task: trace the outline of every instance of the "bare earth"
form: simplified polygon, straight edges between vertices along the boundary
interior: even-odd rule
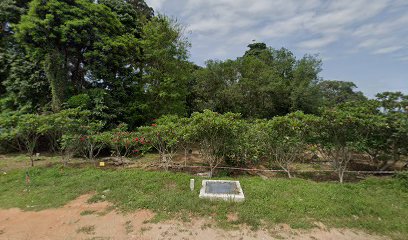
[[[18,240],[39,239],[43,240],[52,239],[61,239],[68,240],[75,239],[112,240],[136,239],[140,240],[161,239],[200,239],[287,239],[362,240],[389,239],[381,236],[374,236],[360,231],[345,229],[328,229],[320,223],[320,227],[312,230],[293,230],[287,225],[280,225],[273,229],[252,231],[245,225],[236,230],[225,230],[214,227],[214,223],[209,219],[196,219],[189,222],[183,222],[174,220],[157,223],[149,223],[155,214],[147,210],[142,210],[129,214],[118,213],[106,202],[89,204],[85,201],[92,195],[88,194],[80,197],[61,208],[55,209],[49,209],[37,212],[25,211],[16,208],[4,210],[0,209],[0,240]],[[235,215],[228,216],[233,221],[237,220]]]

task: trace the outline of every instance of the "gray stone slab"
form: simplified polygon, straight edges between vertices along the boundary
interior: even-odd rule
[[[223,180],[202,180],[202,187],[200,190],[199,198],[205,198],[213,200],[219,199],[229,201],[241,202],[244,201],[245,197],[239,181]]]

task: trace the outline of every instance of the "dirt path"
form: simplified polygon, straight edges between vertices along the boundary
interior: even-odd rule
[[[229,231],[217,228],[212,225],[210,220],[196,219],[187,223],[173,220],[155,224],[148,221],[155,216],[151,211],[143,210],[124,215],[116,212],[107,202],[103,202],[91,204],[85,203],[91,195],[84,195],[59,209],[49,209],[37,212],[27,212],[15,209],[0,210],[0,239],[8,240],[59,239],[68,240],[75,239],[112,240],[133,239],[142,240],[165,239],[195,239],[199,240],[218,239],[293,239],[356,240],[380,240],[388,238],[370,235],[359,231],[344,229],[326,229],[323,225],[319,228],[307,231],[294,230],[286,225],[280,225],[273,229],[253,231],[246,227]]]

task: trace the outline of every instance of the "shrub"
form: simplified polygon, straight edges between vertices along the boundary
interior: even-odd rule
[[[180,146],[181,135],[179,132],[183,125],[180,122],[180,117],[173,115],[166,115],[158,119],[150,126],[146,126],[139,128],[140,133],[142,134],[145,141],[158,151],[160,156],[160,164],[167,170],[171,166],[173,158],[177,150]]]
[[[136,132],[131,132],[127,131],[127,124],[120,124],[117,128],[111,131],[104,133],[108,135],[106,138],[107,146],[111,149],[112,155],[113,155],[121,159],[124,157],[134,156],[138,156],[143,153],[149,151],[150,147],[143,136]]]
[[[220,114],[205,109],[203,113],[193,113],[191,119],[192,137],[197,144],[198,142],[199,149],[204,159],[208,164],[210,168],[210,175],[212,176],[215,168],[224,160],[234,147],[236,139],[241,133],[240,114],[234,114],[232,113]]]
[[[292,176],[290,170],[291,170],[291,166],[295,161],[299,160],[306,149],[308,144],[307,140],[311,130],[312,130],[308,123],[313,120],[313,116],[304,114],[301,112],[297,112],[281,117],[276,117],[271,120],[258,122],[256,126],[258,138],[256,140],[260,148],[260,152],[270,161],[271,165],[276,164],[286,172],[290,179]]]
[[[74,134],[64,134],[61,138],[60,142],[61,146],[61,150],[62,160],[63,164],[65,165],[71,160],[73,156],[79,152],[82,146],[82,144],[80,140],[79,142],[80,135]]]

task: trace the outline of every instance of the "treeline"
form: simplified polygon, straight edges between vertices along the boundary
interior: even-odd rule
[[[152,146],[160,153],[166,169],[171,162],[172,154],[181,148],[186,152],[191,143],[198,147],[212,169],[221,161],[235,165],[242,165],[258,161],[272,161],[290,174],[290,164],[312,148],[321,155],[334,162],[340,178],[353,152],[366,152],[381,169],[385,169],[389,160],[396,161],[407,153],[407,117],[408,96],[398,92],[378,93],[375,100],[368,100],[361,92],[355,91],[356,85],[351,82],[322,80],[319,75],[322,63],[318,56],[306,55],[298,60],[288,48],[274,49],[263,43],[252,43],[240,58],[224,61],[208,60],[203,68],[189,61],[189,43],[183,34],[184,28],[174,20],[154,12],[143,0],[31,0],[4,0],[0,4],[0,150],[5,151],[27,151],[31,157],[38,150],[61,152],[66,160],[77,154],[94,160],[101,150],[108,150],[119,158],[146,151]]]
[[[31,1],[11,0],[1,2],[1,38],[0,49],[1,101],[0,106],[2,111],[20,111],[26,113],[58,112],[64,109],[79,107],[84,110],[90,110],[93,117],[111,123],[111,127],[121,122],[126,122],[132,126],[140,125],[152,118],[165,114],[186,114],[187,83],[192,72],[194,65],[188,61],[188,42],[183,35],[183,28],[175,21],[161,15],[155,15],[152,9],[142,0],[102,0],[98,1],[80,0],[52,0],[48,1],[36,0]]]
[[[173,115],[166,115],[154,120],[152,124],[129,131],[127,124],[121,124],[110,131],[104,130],[104,122],[90,119],[91,112],[78,109],[63,110],[57,113],[45,115],[30,114],[14,115],[1,119],[2,131],[0,135],[1,146],[27,152],[31,157],[33,166],[35,150],[41,147],[45,150],[60,153],[65,164],[74,156],[79,156],[94,160],[102,150],[122,161],[125,157],[138,156],[154,148],[160,155],[160,165],[165,169],[171,167],[176,153],[184,152],[185,165],[189,164],[189,150],[196,147],[210,168],[212,174],[215,168],[221,164],[232,166],[254,166],[262,164],[271,168],[281,167],[290,177],[294,162],[302,162],[312,154],[317,155],[324,160],[330,161],[341,183],[348,165],[353,159],[353,154],[366,154],[378,170],[384,170],[408,156],[408,117],[405,103],[399,99],[393,99],[389,96],[381,99],[362,102],[358,105],[353,102],[342,104],[334,108],[327,108],[321,111],[319,115],[307,114],[297,111],[284,116],[275,117],[269,120],[265,119],[249,120],[242,118],[241,114],[231,113],[220,114],[209,110],[193,113],[190,118]]]
[[[155,15],[152,9],[142,0],[102,0],[98,1],[78,0],[51,0],[47,1],[7,0],[0,3],[0,95],[0,108],[2,113],[13,112],[36,114],[55,113],[64,109],[77,108],[90,111],[92,118],[109,123],[107,129],[112,128],[123,122],[133,128],[148,123],[154,118],[167,114],[190,116],[193,112],[208,109],[222,113],[230,112],[241,113],[244,118],[270,118],[299,110],[308,113],[318,113],[321,106],[331,106],[352,100],[366,100],[362,93],[353,91],[356,86],[352,82],[332,81],[323,81],[319,76],[322,61],[316,56],[307,55],[298,60],[289,49],[274,49],[262,43],[252,43],[242,57],[225,61],[209,60],[204,68],[189,62],[189,50],[190,44],[183,34],[183,27],[173,20],[163,15]]]

